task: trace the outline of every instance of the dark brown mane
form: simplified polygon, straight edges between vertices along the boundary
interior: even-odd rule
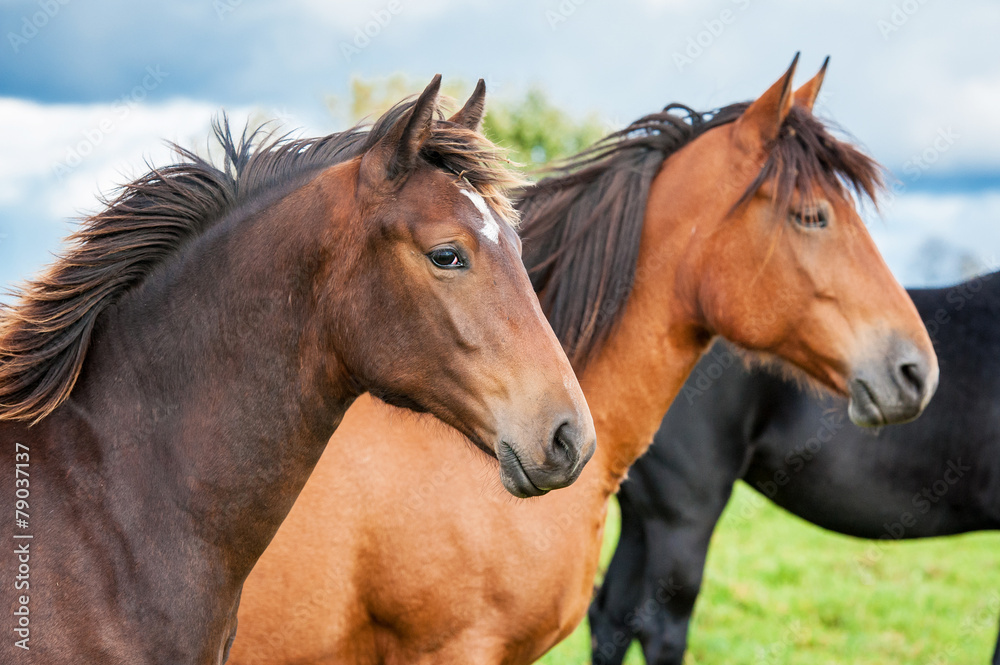
[[[705,114],[680,104],[670,104],[661,112],[645,116],[552,169],[552,174],[524,191],[518,205],[523,221],[524,261],[549,320],[577,370],[599,350],[620,317],[633,286],[647,198],[651,182],[669,156],[709,130],[736,121],[750,104],[738,103]],[[846,141],[835,138],[827,126],[805,109],[793,106],[761,172],[736,205],[746,202],[766,180],[774,180],[776,209],[787,205],[795,191],[808,192],[817,185],[834,194],[848,191],[875,201],[882,184],[882,169],[876,162]]]
[[[214,123],[214,136],[224,150],[224,161],[220,167],[186,149],[174,146],[180,161],[167,167],[155,169],[122,188],[112,200],[103,200],[106,209],[82,222],[82,227],[70,237],[70,245],[44,274],[15,291],[13,305],[0,305],[0,420],[38,421],[67,399],[79,375],[96,322],[102,311],[140,283],[158,266],[177,254],[183,245],[202,234],[222,218],[263,197],[287,194],[323,169],[358,156],[389,133],[396,121],[412,111],[413,100],[398,103],[370,127],[360,126],[324,137],[300,139],[273,138],[260,130],[243,132],[238,141],[232,136],[227,119]],[[513,223],[517,216],[504,192],[522,182],[508,168],[501,152],[481,135],[449,122],[440,113],[434,131],[421,150],[421,156],[433,166],[454,172],[465,178],[500,213]]]

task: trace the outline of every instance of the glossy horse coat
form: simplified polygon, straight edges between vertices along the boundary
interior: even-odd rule
[[[950,288],[910,290],[910,295],[929,328],[942,369],[940,386],[923,416],[911,423],[873,431],[850,424],[843,399],[811,394],[799,386],[762,371],[748,371],[727,346],[719,344],[701,362],[666,417],[650,450],[634,464],[619,493],[623,533],[602,587],[589,613],[594,643],[594,663],[620,663],[632,638],[640,639],[648,664],[682,664],[690,618],[699,591],[710,537],[737,480],[742,479],[783,508],[822,527],[861,538],[891,539],[932,537],[1000,527],[1000,411],[1000,273],[993,273]],[[717,378],[707,387],[704,378],[710,370]],[[1000,650],[992,661],[1000,663]]]
[[[436,414],[501,459],[503,482],[520,495],[536,494],[572,481],[593,449],[593,425],[569,362],[542,314],[522,265],[505,190],[513,181],[494,147],[475,131],[481,115],[482,87],[450,122],[436,110],[438,77],[417,100],[394,107],[369,130],[359,128],[318,139],[272,142],[253,148],[253,136],[238,142],[219,127],[227,162],[223,170],[181,150],[182,163],[152,172],[129,185],[101,213],[86,221],[67,254],[27,287],[0,319],[0,438],[12,461],[0,470],[5,512],[24,511],[24,523],[3,520],[3,542],[28,545],[27,560],[0,557],[5,617],[25,606],[31,615],[22,647],[7,633],[0,651],[2,663],[220,663],[229,649],[243,580],[274,534],[351,402],[365,390],[397,405]],[[23,572],[31,578],[14,591],[13,578]]]
[[[352,408],[334,442],[338,457],[326,457],[247,583],[233,663],[530,663],[571,632],[584,615],[591,596],[607,502],[634,459],[644,451],[683,380],[716,334],[787,359],[833,389],[854,395],[869,385],[856,407],[860,419],[898,419],[917,415],[934,389],[937,367],[927,334],[910,300],[889,273],[856,213],[850,189],[873,193],[878,186],[878,166],[850,145],[836,139],[810,114],[817,78],[792,95],[790,70],[757,100],[704,115],[676,105],[646,117],[607,139],[528,191],[521,202],[526,263],[547,314],[575,364],[594,416],[600,442],[593,460],[573,487],[528,501],[514,501],[469,480],[479,464],[442,435],[363,401]],[[335,486],[324,479],[339,472],[347,458],[351,479]],[[425,460],[434,450],[449,458],[442,467]]]

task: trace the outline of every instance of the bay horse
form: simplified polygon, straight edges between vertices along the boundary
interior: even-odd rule
[[[943,373],[935,397],[918,421],[874,431],[851,425],[843,398],[814,394],[766,371],[745,369],[728,346],[719,343],[700,363],[665,418],[650,450],[634,464],[619,493],[622,517],[622,535],[599,594],[589,610],[595,664],[621,663],[631,639],[639,638],[648,664],[681,665],[686,647],[688,626],[700,588],[710,537],[738,478],[793,514],[827,529],[861,538],[888,540],[933,537],[1000,528],[1000,410],[1000,273],[995,272],[949,288],[909,290],[910,295],[930,332]],[[874,544],[859,558],[859,566],[882,555]],[[1000,665],[1000,648],[995,650],[992,663]]]
[[[530,663],[568,635],[585,615],[592,593],[607,504],[632,462],[645,450],[684,379],[715,335],[786,360],[837,392],[850,395],[858,421],[889,422],[917,416],[936,385],[937,365],[928,335],[909,298],[885,266],[856,211],[852,190],[875,197],[882,172],[870,158],[834,136],[810,113],[822,75],[792,93],[794,65],[758,99],[704,115],[674,104],[615,133],[526,191],[521,201],[525,261],[549,318],[575,365],[597,425],[599,446],[592,461],[572,488],[527,501],[513,501],[471,480],[480,464],[451,439],[361,399],[351,408],[324,459],[246,584],[231,662],[240,665],[322,663]],[[446,465],[430,465],[423,460],[432,449],[449,458]]]
[[[496,148],[477,132],[483,109],[482,83],[464,108],[447,122],[437,109],[438,76],[417,99],[395,106],[372,126],[314,139],[234,140],[226,122],[215,127],[227,159],[222,169],[178,147],[182,162],[140,177],[81,228],[71,248],[45,274],[25,287],[0,321],[0,434],[6,457],[1,472],[4,554],[0,556],[5,624],[2,663],[221,663],[231,642],[242,583],[284,518],[350,403],[366,391],[392,404],[432,413],[499,458],[504,485],[523,497],[571,483],[594,447],[594,429],[575,373],[542,313],[522,263],[506,188],[514,182]]]

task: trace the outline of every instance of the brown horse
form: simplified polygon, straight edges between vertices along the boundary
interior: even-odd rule
[[[576,364],[599,431],[599,451],[574,487],[535,500],[514,502],[472,480],[482,464],[456,445],[456,437],[386,414],[386,409],[361,400],[350,410],[324,459],[246,584],[231,663],[279,665],[329,663],[530,663],[568,635],[583,617],[591,597],[608,500],[632,462],[645,450],[682,382],[713,337],[719,334],[750,349],[784,359],[836,392],[850,395],[854,417],[861,422],[893,422],[917,416],[934,391],[938,371],[930,340],[913,305],[884,264],[857,213],[852,192],[874,197],[882,172],[867,156],[831,135],[810,111],[823,75],[791,93],[792,68],[756,101],[701,115],[677,106],[644,118],[602,142],[530,191],[522,202],[526,259],[550,319]],[[430,451],[441,451],[433,465],[426,460]]]
[[[595,430],[573,370],[540,309],[522,264],[505,189],[512,181],[494,146],[477,133],[483,106],[482,83],[463,110],[446,122],[437,110],[438,76],[417,100],[396,106],[372,126],[312,140],[270,141],[255,148],[253,135],[236,142],[222,125],[215,128],[228,158],[222,170],[182,150],[186,162],[152,172],[131,184],[76,235],[76,244],[3,315],[0,337],[0,434],[6,453],[2,469],[4,617],[3,663],[221,663],[231,642],[242,583],[287,513],[349,405],[365,390],[395,405],[435,414],[500,459],[504,485],[522,497],[573,482],[594,447]]]

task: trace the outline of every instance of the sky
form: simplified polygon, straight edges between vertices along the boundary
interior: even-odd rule
[[[756,97],[784,72],[796,51],[801,51],[798,83],[812,76],[828,54],[832,62],[816,109],[891,170],[895,187],[879,212],[865,212],[872,234],[897,277],[907,286],[943,285],[974,273],[1000,268],[1000,44],[1000,4],[993,0],[614,0],[425,0],[285,0],[179,0],[157,3],[111,0],[0,0],[0,285],[13,285],[47,263],[79,216],[100,209],[99,195],[169,159],[165,141],[204,146],[211,118],[224,108],[235,119],[270,116],[308,136],[346,128],[327,105],[331,96],[345,96],[352,78],[378,79],[401,73],[418,82],[439,74],[470,89],[478,77],[486,78],[489,99],[517,99],[533,85],[542,88],[554,103],[579,118],[595,112],[611,130],[675,101],[704,110]]]

